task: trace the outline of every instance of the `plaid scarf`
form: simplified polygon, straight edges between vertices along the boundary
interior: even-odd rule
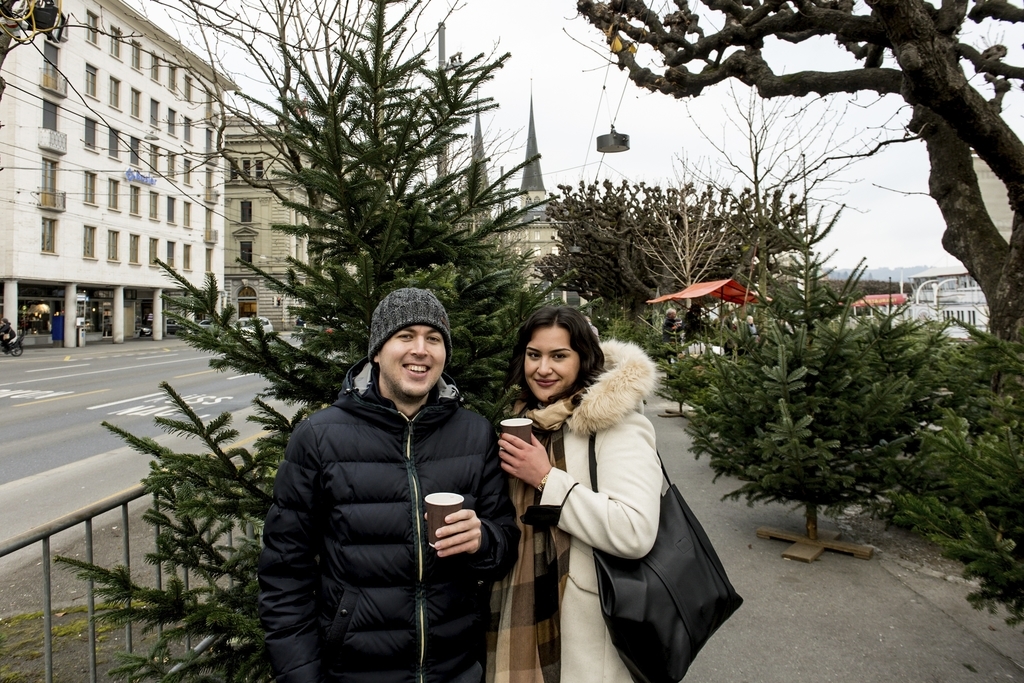
[[[510,496],[516,508],[516,519],[522,533],[519,545],[519,560],[510,574],[501,582],[495,584],[491,597],[491,622],[488,634],[488,683],[558,683],[560,678],[561,647],[560,626],[560,604],[568,576],[570,536],[556,527],[536,527],[522,524],[520,518],[528,506],[540,504],[541,492],[517,479],[510,478]],[[552,467],[566,470],[562,425],[573,411],[572,397],[546,407],[528,411],[518,404],[513,412],[534,419],[535,436],[545,445]]]

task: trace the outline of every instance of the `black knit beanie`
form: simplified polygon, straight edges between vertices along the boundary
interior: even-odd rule
[[[451,359],[452,347],[449,319],[443,306],[433,293],[424,289],[412,288],[403,288],[390,293],[377,306],[372,316],[368,357],[372,360],[379,352],[388,339],[400,330],[413,325],[421,324],[430,326],[439,331],[443,337],[446,354],[446,363]]]

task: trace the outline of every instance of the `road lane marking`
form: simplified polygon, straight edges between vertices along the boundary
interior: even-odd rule
[[[57,379],[65,379],[83,376],[90,375],[136,369],[148,368],[168,364],[199,361],[208,362],[208,359],[204,357],[196,357],[162,362],[116,368],[64,375],[52,377],[40,378],[0,384],[0,386],[4,386],[46,381]]]
[[[72,393],[67,395],[44,399],[41,399],[19,404],[15,404],[11,407],[19,407],[31,405],[37,405],[37,404],[69,398],[85,396],[109,391],[109,389],[102,389],[78,394]]]
[[[0,389],[0,398],[19,399],[37,398],[40,399],[73,394],[73,391],[60,391],[42,390],[22,389],[18,390],[12,389]]]
[[[138,400],[164,395],[163,392],[157,392],[155,393],[149,394],[142,396],[136,397],[89,407],[86,410],[93,410]]]
[[[206,374],[216,372],[219,370],[212,369],[209,370],[193,373],[175,376],[174,375],[173,379],[187,378],[188,377]]]
[[[47,371],[58,370],[63,370],[68,368],[83,367],[92,365],[88,363],[81,363],[83,364],[71,365],[59,366],[48,368],[44,368],[32,370],[26,370],[25,373],[31,373]]]
[[[258,374],[256,373],[249,373],[245,374],[236,376],[228,377],[227,380],[233,380],[246,377],[252,376]]]

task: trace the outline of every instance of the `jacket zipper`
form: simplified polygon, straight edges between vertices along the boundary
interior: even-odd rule
[[[426,648],[426,617],[422,583],[424,575],[424,547],[423,511],[419,489],[418,479],[412,459],[412,430],[415,418],[408,420],[406,436],[406,459],[408,463],[412,494],[415,523],[417,564],[416,608],[417,612],[417,625],[419,645],[419,659],[417,675],[417,680],[422,683],[424,679],[424,667]]]

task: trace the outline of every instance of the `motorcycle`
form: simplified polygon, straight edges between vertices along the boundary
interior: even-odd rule
[[[11,355],[15,357],[21,356],[23,352],[23,347],[22,343],[23,339],[23,334],[18,334],[12,341],[8,342],[6,347],[0,347],[5,355]]]

